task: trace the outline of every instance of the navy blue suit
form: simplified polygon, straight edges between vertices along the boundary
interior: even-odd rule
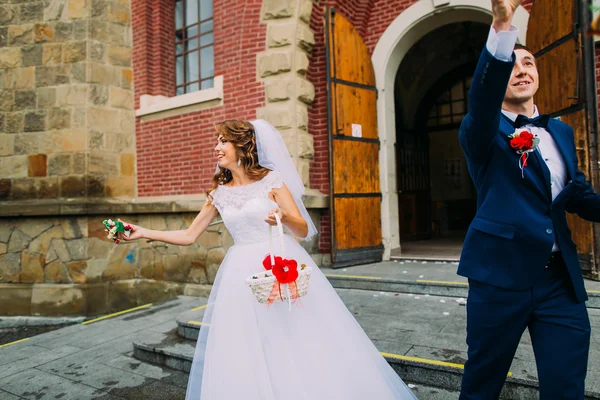
[[[493,399],[498,397],[523,332],[528,326],[535,352],[542,399],[583,399],[583,394],[589,346],[590,327],[585,302],[587,298],[576,249],[566,219],[566,212],[575,213],[588,220],[600,222],[600,196],[595,194],[577,165],[573,131],[571,126],[551,118],[547,128],[560,150],[568,175],[564,190],[552,201],[550,171],[537,151],[531,153],[522,175],[518,162],[519,156],[510,146],[508,135],[515,132],[512,122],[502,114],[501,108],[515,60],[508,62],[498,60],[484,49],[476,69],[469,95],[470,109],[460,128],[459,139],[467,160],[468,168],[478,194],[477,213],[468,231],[457,273],[468,278],[470,285],[467,307],[467,343],[469,347],[469,358],[465,366],[461,399]],[[547,268],[555,239],[561,250],[564,261],[557,267]]]

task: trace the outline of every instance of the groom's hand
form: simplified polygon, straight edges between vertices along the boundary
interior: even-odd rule
[[[492,26],[496,32],[505,31],[510,31],[512,22],[515,10],[520,6],[522,0],[492,0],[492,4],[493,20]]]

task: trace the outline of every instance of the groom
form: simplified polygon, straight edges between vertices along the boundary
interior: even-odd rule
[[[515,47],[518,30],[511,26],[513,15],[522,0],[492,0],[493,22],[486,47],[480,58],[469,94],[470,109],[461,126],[459,139],[467,159],[468,168],[478,192],[478,210],[466,236],[458,273],[470,279],[467,307],[467,331],[468,359],[465,368],[460,399],[498,399],[524,329],[529,329],[537,365],[541,399],[583,399],[590,338],[590,324],[585,303],[587,298],[576,249],[567,224],[565,212],[574,213],[590,221],[600,222],[600,195],[595,194],[578,167],[572,128],[566,124],[539,114],[533,100],[539,81],[535,58],[525,47]]]

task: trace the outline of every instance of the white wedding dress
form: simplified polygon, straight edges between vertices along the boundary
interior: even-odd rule
[[[202,323],[189,380],[186,400],[384,400],[416,398],[376,349],[309,255],[293,237],[284,235],[286,257],[313,267],[308,294],[297,301],[289,312],[287,302],[278,302],[269,306],[257,302],[245,281],[247,277],[264,269],[261,263],[269,251],[269,226],[264,221],[270,210],[279,206],[267,197],[271,190],[283,186],[278,172],[270,172],[264,179],[248,185],[237,187],[220,186],[213,193],[213,203],[220,213],[235,242],[229,250],[218,271]],[[272,242],[279,243],[279,236]]]

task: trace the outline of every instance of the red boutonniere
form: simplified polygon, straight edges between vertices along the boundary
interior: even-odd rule
[[[524,130],[520,132],[516,132],[509,136],[510,142],[511,147],[520,155],[519,160],[519,166],[522,172],[522,177],[524,177],[523,169],[527,166],[527,161],[530,153],[536,150],[538,146],[540,139],[535,136],[528,131]]]

